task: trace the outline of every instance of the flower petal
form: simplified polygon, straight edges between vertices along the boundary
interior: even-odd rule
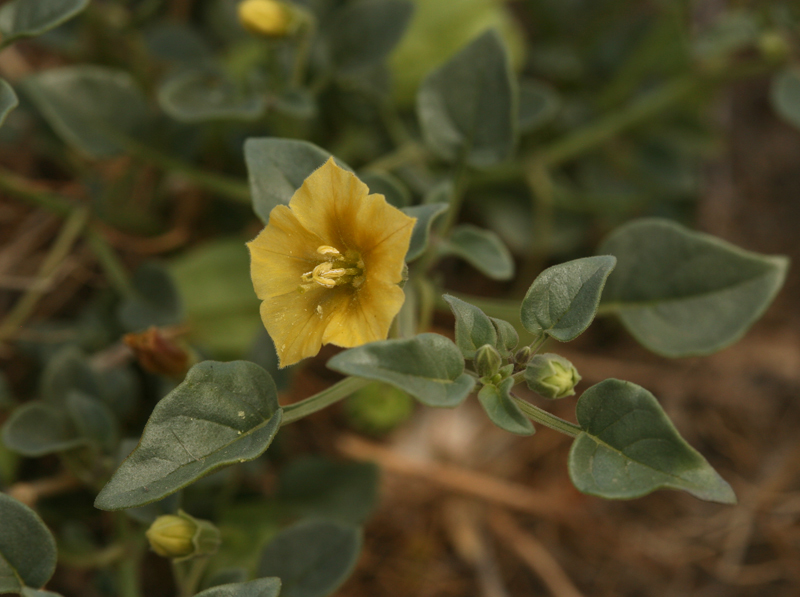
[[[374,194],[365,198],[352,226],[356,245],[364,260],[367,276],[389,283],[396,284],[401,281],[406,255],[416,219],[406,215],[386,202],[383,196]]]
[[[321,341],[326,344],[330,343],[343,347],[354,347],[366,343],[386,339],[392,321],[402,306],[405,298],[403,290],[396,285],[369,278],[361,287],[351,292],[350,296],[341,301],[340,308],[333,311]]]
[[[262,300],[286,294],[297,290],[302,275],[315,267],[320,260],[316,250],[323,242],[318,236],[304,228],[289,208],[285,206],[278,206],[271,212],[268,224],[255,239],[247,244],[251,257],[251,276],[257,296]]]

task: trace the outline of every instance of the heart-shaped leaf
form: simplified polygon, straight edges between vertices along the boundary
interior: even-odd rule
[[[54,28],[77,15],[88,6],[90,0],[13,0],[0,8],[0,48],[19,38],[39,35]]]
[[[0,125],[2,125],[8,115],[18,104],[18,99],[13,89],[8,82],[3,79],[0,79]]]
[[[506,49],[498,33],[491,29],[477,38],[442,66],[427,77],[421,86],[417,98],[417,111],[426,144],[440,157],[452,162],[464,155],[469,164],[476,167],[488,167],[506,159],[512,154],[516,140],[517,92]]]
[[[250,362],[236,361],[229,363],[206,361],[192,367],[182,383],[156,405],[144,430],[139,445],[123,463],[97,497],[95,504],[98,509],[113,510],[141,506],[158,500],[182,488],[203,476],[223,466],[256,458],[268,448],[280,425],[281,413],[273,380],[261,367]]]
[[[99,396],[103,393],[97,372],[93,371],[86,356],[81,349],[73,345],[68,345],[61,349],[48,361],[41,378],[40,385],[40,395],[44,401],[57,405],[62,405],[67,394],[72,390],[76,390],[92,396]]]
[[[512,324],[504,320],[491,317],[489,317],[496,330],[498,339],[496,347],[501,354],[505,356],[509,356],[519,343],[519,334]]]
[[[514,385],[514,379],[509,377],[501,382],[498,386],[490,385],[483,386],[478,394],[479,401],[492,422],[504,430],[521,435],[532,435],[535,431],[533,424],[520,410],[514,402],[510,395],[510,391]]]
[[[736,498],[731,488],[696,450],[681,437],[652,394],[636,384],[614,379],[608,379],[586,390],[578,401],[576,409],[578,423],[583,430],[574,441],[569,456],[569,473],[574,484],[581,492],[613,499],[629,499],[639,497],[661,488],[684,490],[700,499],[724,503],[736,503]]]
[[[199,593],[194,597],[277,597],[281,592],[281,579],[273,577],[261,578],[248,582],[221,585],[213,587]]]
[[[456,344],[465,358],[474,360],[476,351],[482,346],[487,344],[495,348],[498,342],[497,331],[490,318],[478,308],[455,297],[448,295],[442,296],[450,307],[455,317],[455,332]]]
[[[126,72],[97,66],[79,65],[47,70],[27,78],[23,83],[23,88],[47,121],[64,140],[90,156],[100,158],[113,156],[123,152],[125,148],[125,140],[136,133],[146,123],[148,111],[145,99],[133,78]]]
[[[355,565],[362,546],[362,534],[359,527],[326,521],[309,521],[296,524],[280,532],[263,550],[258,570],[258,575],[279,577],[282,584],[281,597],[325,597],[335,591],[350,574]]]
[[[19,592],[25,587],[40,588],[48,581],[55,571],[57,553],[54,538],[42,520],[33,510],[0,491],[0,568],[0,593]]]
[[[615,266],[616,260],[614,256],[605,255],[574,260],[548,268],[537,277],[526,294],[521,307],[521,320],[526,330],[535,334],[543,332],[561,342],[571,341],[588,328],[596,314],[603,288],[609,275]]]
[[[693,232],[677,224],[665,220],[645,219],[623,226],[612,234],[600,247],[601,252],[615,255],[619,261],[605,288],[603,306],[618,315],[629,332],[645,347],[663,356],[678,357],[711,354],[737,341],[764,312],[784,283],[789,261],[784,257],[772,257],[749,252],[709,235]]]
[[[448,240],[441,248],[442,254],[452,254],[460,257],[469,263],[486,276],[496,280],[510,280],[514,275],[515,267],[513,258],[505,245],[498,235],[491,231],[468,224],[463,224],[454,228]]]
[[[257,216],[266,224],[272,209],[281,204],[288,204],[292,196],[308,176],[321,166],[331,157],[330,153],[307,141],[269,137],[247,139],[244,149],[254,210]],[[351,170],[347,165],[337,159],[337,163],[340,167]]]
[[[85,444],[87,440],[82,437],[63,407],[39,401],[31,401],[16,409],[4,424],[2,431],[2,441],[11,450],[22,455],[30,457],[36,457],[69,450]]]
[[[235,120],[250,121],[258,119],[266,111],[266,100],[264,95],[241,88],[222,73],[214,70],[206,69],[194,69],[182,72],[170,78],[160,86],[157,97],[159,104],[168,115],[182,122],[194,123],[221,120]]]
[[[389,383],[409,393],[428,406],[437,407],[456,407],[471,393],[475,383],[474,378],[464,372],[464,360],[459,350],[453,342],[438,334],[426,333],[407,340],[389,340],[371,343],[344,351],[328,361],[328,367],[345,374]]]
[[[378,194],[383,195],[387,202],[397,208],[404,208],[409,206],[411,202],[411,197],[410,193],[403,183],[394,176],[388,173],[367,171],[359,174],[359,179],[367,185],[371,194]]]
[[[448,207],[447,203],[432,203],[423,205],[403,208],[401,211],[410,217],[414,217],[417,221],[415,223],[406,257],[406,261],[410,263],[424,253],[428,246],[431,228],[434,221],[441,215],[447,211]]]

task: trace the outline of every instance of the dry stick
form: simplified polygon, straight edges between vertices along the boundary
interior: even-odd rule
[[[492,529],[501,541],[515,552],[542,580],[554,597],[582,597],[582,594],[572,582],[560,565],[542,544],[531,535],[527,533],[518,526],[511,516],[497,509],[490,517],[489,521]]]
[[[533,490],[521,485],[501,480],[489,475],[452,465],[417,460],[400,454],[395,451],[352,435],[342,435],[337,442],[337,447],[342,454],[355,459],[376,461],[386,472],[419,478],[455,492],[475,497],[485,501],[537,516],[560,517],[566,516],[570,509],[563,495],[557,496]]]
[[[77,209],[70,214],[39,270],[38,277],[45,280],[52,276],[61,263],[65,260],[71,251],[74,244],[79,237],[87,221],[88,213],[86,209]],[[0,341],[6,340],[16,334],[19,329],[33,312],[38,302],[44,294],[44,290],[38,286],[34,286],[27,291],[17,302],[9,314],[0,325]]]
[[[82,485],[81,481],[70,472],[64,472],[56,476],[40,479],[30,482],[18,482],[11,486],[7,491],[8,495],[25,504],[33,508],[39,499],[63,493],[81,487]]]

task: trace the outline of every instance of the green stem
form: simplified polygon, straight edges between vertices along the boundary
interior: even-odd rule
[[[572,437],[577,437],[582,431],[581,427],[548,412],[517,397],[512,394],[511,397],[523,413],[533,421]]]
[[[179,597],[192,597],[196,592],[210,559],[209,557],[201,557],[188,561],[188,573],[182,570],[183,562],[173,562],[173,567],[176,577],[176,581],[179,586]]]
[[[304,25],[304,29],[297,47],[291,81],[291,87],[296,89],[302,86],[307,68],[315,34],[317,29],[316,18],[311,12],[303,11],[305,19]]]
[[[117,562],[116,577],[118,593],[121,597],[141,597],[139,578],[139,565],[141,560],[142,550],[141,542],[132,536],[130,529],[130,521],[124,512],[115,512],[118,539],[128,548],[128,555]]]
[[[465,151],[459,159],[454,171],[454,186],[453,195],[450,201],[450,205],[444,222],[439,231],[440,237],[446,237],[457,222],[460,214],[461,208],[468,185],[468,169]]]
[[[99,231],[91,227],[87,233],[87,240],[99,263],[106,274],[110,283],[120,295],[125,297],[133,295],[134,290],[126,269],[122,263],[114,250],[108,243]]]
[[[343,399],[370,383],[371,381],[355,377],[348,377],[323,391],[299,402],[283,407],[283,416],[281,425],[287,425],[323,409]]]
[[[53,213],[62,216],[69,216],[74,210],[76,206],[66,199],[58,195],[48,192],[39,190],[34,188],[27,182],[5,169],[0,169],[0,190],[4,191],[23,200],[32,205],[38,207],[42,207]]]
[[[128,153],[142,160],[153,164],[165,170],[176,172],[181,174],[197,186],[217,194],[221,197],[235,202],[249,204],[251,200],[249,188],[247,183],[237,178],[205,171],[193,165],[173,157],[154,148],[143,144],[131,138],[125,138],[124,143]]]

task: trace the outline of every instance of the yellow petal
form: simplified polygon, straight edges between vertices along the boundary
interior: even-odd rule
[[[416,219],[410,217],[387,203],[382,195],[373,194],[362,200],[362,208],[358,211],[356,221],[352,224],[354,241],[359,252],[364,260],[367,276],[389,283],[397,284],[401,281],[407,252]]]
[[[277,206],[270,214],[269,223],[255,239],[247,244],[251,257],[251,276],[257,296],[262,300],[296,291],[300,283],[301,276],[315,267],[319,262],[319,256],[315,250],[323,243],[320,238],[303,227],[290,209],[285,206]]]
[[[331,157],[325,164],[312,173],[295,193],[289,202],[289,206],[301,224],[307,229],[328,242],[324,243],[340,249],[356,249],[353,231],[358,213],[369,192],[367,185],[362,182],[352,173],[340,168]]]
[[[339,308],[333,311],[322,338],[322,342],[348,348],[387,338],[392,321],[404,303],[404,293],[397,285],[384,283],[378,280],[368,279],[361,287],[353,290],[346,300],[342,300]]]

